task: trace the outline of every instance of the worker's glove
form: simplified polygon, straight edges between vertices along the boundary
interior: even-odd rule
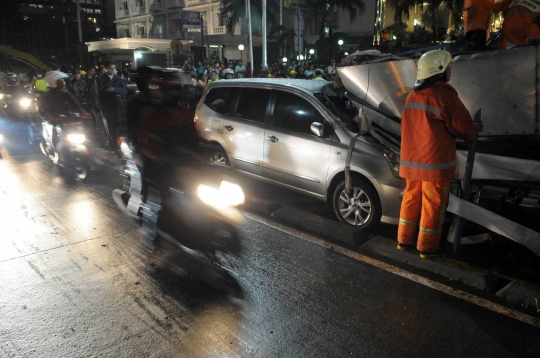
[[[479,123],[475,123],[476,128],[478,133],[482,132],[484,128],[484,122],[482,121],[477,122]]]

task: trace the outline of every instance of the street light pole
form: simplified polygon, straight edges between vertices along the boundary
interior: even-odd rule
[[[247,5],[248,17],[248,32],[249,36],[250,56],[250,71],[252,78],[254,75],[254,62],[253,51],[252,30],[251,12],[250,5],[250,0],[246,0]]]
[[[262,0],[262,48],[262,55],[263,65],[266,70],[267,62],[267,10],[267,0]]]
[[[68,37],[67,22],[65,17],[63,17],[63,21],[65,26],[66,40],[66,49],[67,53],[68,63],[69,67],[71,65],[70,60],[69,46]]]
[[[78,30],[79,39],[79,43],[82,44],[83,40],[82,32],[81,13],[80,0],[76,0],[77,9],[76,7],[77,12]]]

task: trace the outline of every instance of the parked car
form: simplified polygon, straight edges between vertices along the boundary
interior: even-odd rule
[[[344,171],[349,144],[356,134],[349,129],[350,116],[339,106],[343,102],[329,82],[292,79],[246,79],[219,81],[208,87],[197,108],[195,122],[199,135],[212,145],[208,154],[213,162],[229,166],[241,173],[279,185],[327,202],[329,207],[343,223],[356,227],[368,227],[380,222],[398,224],[400,208],[400,195],[405,186],[405,181],[398,177],[399,167],[399,157],[370,136],[359,136],[355,144],[350,169],[353,181],[351,196],[345,192],[345,175]]]

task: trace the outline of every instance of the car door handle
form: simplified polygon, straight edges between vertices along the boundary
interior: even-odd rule
[[[232,131],[234,128],[232,126],[228,125],[223,128],[227,129],[228,131]]]
[[[277,137],[273,136],[268,136],[267,139],[268,139],[272,142],[274,143],[279,141],[279,139]]]

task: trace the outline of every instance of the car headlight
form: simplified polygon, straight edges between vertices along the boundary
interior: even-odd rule
[[[244,203],[245,197],[241,187],[230,182],[222,181],[219,189],[214,188],[203,184],[199,185],[197,189],[197,196],[206,204],[214,207],[218,209],[223,209],[229,207],[234,207]]]
[[[386,159],[392,170],[395,177],[399,177],[400,155],[388,149],[384,149],[383,152]]]
[[[0,99],[1,101],[4,97],[4,94],[2,93],[0,93]]]
[[[85,135],[84,134],[74,133],[72,134],[68,134],[67,138],[69,142],[70,142],[74,144],[82,144],[86,139]]]
[[[23,108],[27,108],[31,105],[32,101],[32,100],[28,98],[24,98],[20,100],[19,103]]]

